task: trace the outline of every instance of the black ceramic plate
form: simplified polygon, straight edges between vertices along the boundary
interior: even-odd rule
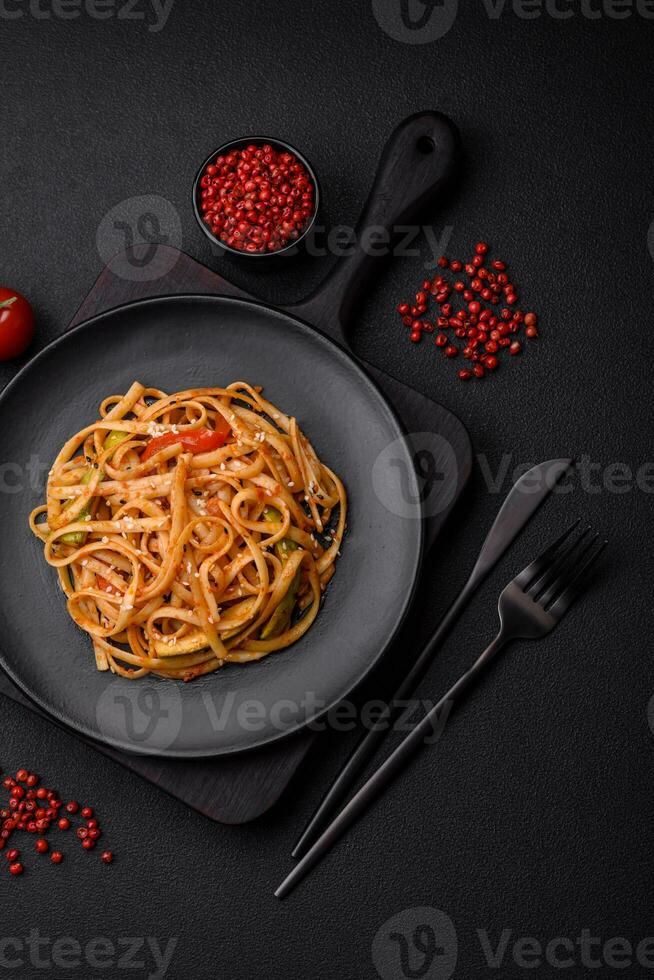
[[[423,533],[421,520],[406,518],[403,499],[394,508],[388,488],[398,486],[398,465],[404,472],[403,490],[417,497],[418,489],[409,453],[401,441],[391,454],[381,452],[403,436],[397,418],[375,385],[344,351],[316,331],[289,316],[254,303],[219,297],[184,296],[143,301],[101,315],[64,334],[26,366],[0,396],[0,462],[5,464],[5,487],[0,518],[5,567],[0,582],[0,664],[35,702],[71,728],[127,751],[181,757],[211,756],[253,748],[301,728],[342,699],[358,684],[385,650],[406,613],[418,574]],[[106,395],[124,392],[134,379],[169,391],[241,380],[263,385],[267,397],[296,417],[322,457],[345,481],[350,501],[349,530],[320,615],[310,631],[294,646],[250,665],[231,665],[188,684],[155,678],[132,681],[96,671],[90,640],[69,618],[55,572],[43,561],[42,547],[26,525],[30,510],[42,500],[48,468],[66,438],[96,418],[99,403]]]

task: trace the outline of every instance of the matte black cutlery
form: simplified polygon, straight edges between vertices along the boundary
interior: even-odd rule
[[[541,556],[531,563],[508,584],[500,595],[498,606],[500,628],[495,638],[474,663],[414,728],[336,817],[276,891],[275,896],[284,898],[368,807],[406,766],[410,758],[437,726],[441,712],[457,703],[496,654],[510,642],[517,639],[539,639],[547,635],[562,619],[585,584],[589,573],[606,544],[587,529],[580,535],[571,534],[579,522],[574,523]]]
[[[395,691],[385,712],[380,716],[376,725],[364,735],[347,762],[327,792],[293,850],[293,857],[300,858],[306,853],[341,804],[384,738],[390,726],[388,722],[398,712],[400,705],[413,691],[433,660],[445,637],[477,589],[545,499],[561,477],[572,465],[572,459],[555,459],[538,464],[517,480],[505,500],[485,540],[475,565],[465,585],[449,609],[429,642]]]

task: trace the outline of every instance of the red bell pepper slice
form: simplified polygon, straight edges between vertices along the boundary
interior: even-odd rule
[[[210,429],[205,427],[186,433],[167,432],[150,440],[141,454],[140,461],[144,462],[161,450],[177,443],[181,443],[185,451],[195,454],[199,454],[211,452],[225,444],[231,432],[230,428],[226,421],[221,416],[216,419],[216,429]]]

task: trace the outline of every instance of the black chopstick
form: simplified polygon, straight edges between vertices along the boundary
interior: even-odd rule
[[[390,721],[398,712],[401,706],[398,702],[404,701],[414,690],[430,665],[434,655],[478,584],[469,581],[448,611],[430,641],[421,653],[378,718],[374,727],[364,734],[346,763],[328,790],[316,811],[305,828],[292,852],[292,856],[299,859],[306,854],[340,804],[384,739],[390,726]]]
[[[299,859],[307,852],[342,803],[389,730],[391,718],[397,715],[402,701],[409,697],[431,664],[435,654],[467,602],[537,509],[572,463],[570,458],[547,460],[533,467],[516,481],[503,503],[486,537],[475,565],[461,592],[447,612],[435,633],[397,689],[374,727],[364,734],[347,762],[325,795],[292,851],[292,856]],[[529,488],[522,493],[520,487]]]
[[[473,681],[482,669],[493,658],[497,648],[494,642],[484,652],[473,665],[450,689],[413,729],[387,759],[363,785],[336,817],[277,889],[274,895],[280,899],[286,897],[331,848],[344,833],[385,789],[399,773],[403,771],[408,760],[430,734],[437,728],[441,714],[444,710],[448,711],[457,699]]]

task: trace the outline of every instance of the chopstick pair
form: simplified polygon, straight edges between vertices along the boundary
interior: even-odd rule
[[[466,583],[430,640],[396,690],[375,728],[365,734],[323,799],[292,852],[293,858],[302,858],[316,841],[383,740],[389,727],[389,721],[397,712],[397,705],[410,695],[430,665],[440,645],[471,597],[560,479],[572,465],[572,459],[557,459],[544,462],[532,468],[517,481],[507,496],[486,538],[474,567]]]
[[[457,703],[499,651],[514,639],[542,639],[561,621],[584,586],[590,572],[607,542],[599,540],[599,534],[591,535],[589,527],[579,535],[570,537],[580,522],[576,521],[540,556],[532,562],[507,585],[500,595],[498,606],[500,628],[496,637],[473,664],[404,739],[359,790],[311,846],[297,865],[275,892],[276,897],[284,898],[330,849],[333,845],[405,767],[410,757],[436,729],[443,712]],[[432,649],[433,639],[425,649]]]

